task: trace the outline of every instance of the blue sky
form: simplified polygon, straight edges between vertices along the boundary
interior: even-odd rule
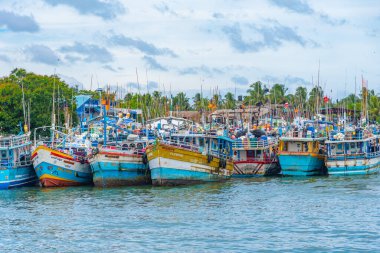
[[[311,90],[312,80],[316,81],[320,61],[320,85],[334,97],[340,97],[354,91],[355,75],[359,88],[361,75],[368,80],[370,88],[380,91],[380,2],[376,0],[317,1],[313,0],[222,0],[164,1],[80,0],[26,0],[22,1],[0,0],[0,76],[8,75],[13,68],[20,67],[41,74],[51,74],[55,71],[70,83],[79,83],[88,89],[93,88],[106,85],[121,86],[125,90],[137,91],[136,67],[142,92],[148,88],[164,91],[187,91],[191,94],[203,88],[206,93],[217,87],[221,92],[237,90],[240,94],[247,89],[250,83],[260,80],[268,86],[282,82],[292,91],[301,84]]]

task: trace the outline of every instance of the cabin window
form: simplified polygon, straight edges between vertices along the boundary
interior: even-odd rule
[[[5,150],[4,150],[2,151],[1,152],[1,157],[2,159],[7,158],[7,154]]]
[[[256,157],[261,157],[261,152],[262,154],[261,150],[256,150]]]
[[[182,138],[181,136],[179,139],[179,142],[183,142],[184,140],[183,136]]]
[[[355,147],[355,143],[351,143],[350,146],[351,149],[354,149]],[[359,143],[358,142],[358,144],[359,144]]]
[[[337,149],[342,150],[343,148],[343,144],[341,143],[337,145]]]
[[[254,158],[254,151],[252,150],[247,150],[247,158]]]

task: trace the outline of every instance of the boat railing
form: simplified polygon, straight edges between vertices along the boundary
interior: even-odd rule
[[[367,158],[371,158],[380,157],[380,151],[374,151],[376,152],[371,152],[366,154]]]
[[[367,133],[361,133],[355,134],[351,132],[345,132],[347,133],[341,132],[330,132],[328,137],[330,141],[335,141],[354,140],[363,140],[365,139],[373,136],[373,134]]]
[[[274,146],[277,145],[277,141],[274,139],[264,139],[260,140],[248,139],[242,139],[244,140],[239,139],[237,140],[235,140],[232,144],[232,148],[235,149],[261,149],[266,148],[270,146]]]
[[[199,146],[192,143],[186,142],[174,141],[164,140],[159,141],[164,144],[165,144],[177,147],[188,150],[201,152],[202,151],[202,147]]]
[[[226,154],[222,152],[219,152],[215,150],[211,150],[210,153],[212,156],[223,159],[230,160],[231,158],[230,154]]]
[[[286,132],[284,135],[284,137],[305,138],[314,138],[327,137],[327,136],[326,132],[318,132],[316,133],[312,131],[298,131],[293,130]]]
[[[246,163],[255,162],[275,162],[276,160],[276,158],[274,157],[267,157],[265,158],[250,158],[244,159],[234,158],[235,161],[242,162],[248,162]]]
[[[18,161],[15,162],[7,159],[2,159],[0,162],[0,166],[3,167],[15,167],[28,166],[32,164],[32,160],[29,158],[24,160]]]
[[[329,155],[328,158],[332,160],[336,160],[353,159],[361,159],[365,158],[372,159],[370,158],[380,157],[380,151],[376,151],[374,152],[364,153],[364,152],[348,154],[339,154]]]
[[[105,145],[101,146],[102,149],[106,149],[114,151],[121,151],[119,152],[132,151],[130,150],[134,151],[135,154],[142,155],[145,153],[145,147],[143,146],[140,148],[136,146],[134,147],[128,146],[112,146],[108,145],[104,146]]]
[[[11,148],[16,146],[20,146],[27,145],[31,144],[30,140],[29,135],[23,135],[19,136],[16,136],[4,137],[0,139],[0,148]]]

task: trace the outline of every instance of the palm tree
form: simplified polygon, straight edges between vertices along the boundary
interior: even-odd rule
[[[295,105],[302,113],[306,107],[307,97],[307,89],[306,87],[298,86],[295,93]]]
[[[236,106],[236,101],[233,94],[230,92],[229,92],[225,94],[225,97],[223,102],[224,108],[229,109],[234,109]]]
[[[314,114],[318,113],[320,111],[318,111],[323,100],[323,91],[321,86],[317,86],[313,87],[309,94],[308,107],[310,108],[308,108],[311,113]]]
[[[373,94],[371,94],[369,99],[368,104],[369,119],[371,122],[371,120],[379,122],[380,120],[380,98],[377,96]]]
[[[181,111],[188,110],[190,109],[189,99],[184,92],[179,92],[173,99],[173,104],[174,108]]]
[[[271,89],[269,94],[271,102],[274,103],[281,103],[281,104],[285,102],[285,95],[288,89],[282,84],[274,84]]]

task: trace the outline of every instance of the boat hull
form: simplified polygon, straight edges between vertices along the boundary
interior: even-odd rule
[[[90,163],[93,174],[93,181],[95,186],[104,187],[126,186],[141,185],[151,184],[150,172],[147,164],[143,163],[142,155],[134,154],[129,152],[106,150],[100,150],[100,152],[90,159]]]
[[[294,154],[284,153],[280,153],[278,156],[282,175],[287,176],[316,176],[325,175],[326,171],[324,161],[324,156],[319,154],[309,153],[302,153]]]
[[[234,164],[234,170],[233,177],[254,177],[267,176],[271,176],[279,174],[281,170],[279,165],[278,162],[272,161],[235,161]]]
[[[327,171],[329,175],[334,176],[340,176],[363,175],[374,174],[380,172],[380,157],[375,157],[368,159],[364,158],[354,159],[339,160],[333,159],[328,158],[326,162]]]
[[[37,177],[35,172],[33,169],[32,165],[25,165],[27,166],[22,166],[14,168],[15,167],[4,167],[0,168],[0,189],[8,189],[12,188],[28,186],[32,186],[36,185],[37,181]]]
[[[92,175],[89,163],[87,162],[81,162],[77,160],[72,156],[56,150],[54,150],[44,146],[40,146],[32,153],[33,165],[35,170],[42,187],[54,187],[77,186],[92,184]]]
[[[210,182],[218,182],[227,180],[231,177],[233,169],[233,163],[230,161],[226,161],[225,166],[221,167],[219,158],[215,157],[208,160],[207,156],[197,151],[183,149],[163,144],[158,144],[154,146],[150,146],[147,150],[147,153],[151,175],[153,185],[165,185],[169,186],[182,185],[196,184]]]

